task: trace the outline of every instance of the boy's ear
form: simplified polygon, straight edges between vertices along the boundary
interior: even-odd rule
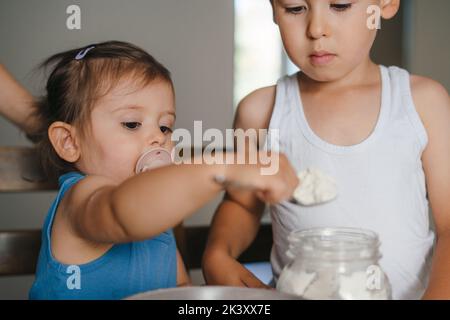
[[[64,122],[58,121],[51,124],[48,130],[48,135],[53,147],[59,156],[66,161],[72,163],[76,162],[80,158],[81,152],[78,143],[78,138],[76,128],[73,126]]]
[[[384,19],[390,19],[394,17],[398,11],[400,6],[400,0],[381,0],[381,14]]]
[[[275,4],[274,5],[273,0],[270,0],[271,8],[272,6],[273,21],[275,24],[279,24],[277,22],[275,11],[275,6],[274,8]]]

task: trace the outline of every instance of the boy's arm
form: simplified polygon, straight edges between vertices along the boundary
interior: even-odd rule
[[[260,221],[265,205],[254,197],[246,194],[247,200],[243,194],[239,200],[230,198],[227,194],[216,212],[213,220],[207,246],[203,257],[202,266],[204,276],[207,284],[212,285],[242,286],[249,287],[265,287],[265,285],[260,281],[236,260],[246,248],[248,248],[255,238],[260,225]]]
[[[11,74],[6,70],[4,66],[0,64],[0,114],[26,132],[31,134],[36,128],[37,124],[32,115],[35,102],[31,94],[17,82]]]
[[[191,280],[185,266],[184,262],[180,253],[178,249],[177,250],[176,254],[177,260],[177,286],[183,287],[184,286],[191,286],[192,284]]]
[[[425,299],[450,299],[450,100],[447,91],[439,84],[429,79],[413,76],[411,80],[414,102],[427,131],[429,142],[422,158],[426,177],[428,194],[436,226],[437,240],[433,258],[429,284],[424,296]]]
[[[239,256],[254,240],[258,231],[265,204],[252,194],[241,192],[236,194],[226,194],[222,202],[217,209],[212,222],[211,229],[203,259],[202,266],[204,276],[207,283],[215,285],[225,285],[255,287],[264,287],[266,286],[236,260]],[[275,87],[268,87],[256,91],[248,96],[239,104],[236,115],[234,127],[246,130],[251,128],[256,129],[267,129],[269,124],[275,97]]]

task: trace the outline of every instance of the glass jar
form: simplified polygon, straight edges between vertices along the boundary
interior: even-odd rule
[[[355,300],[391,299],[391,287],[387,277],[379,265],[380,254],[379,249],[380,244],[376,233],[368,230],[349,228],[319,228],[292,232],[289,237],[289,247],[287,254],[291,260],[283,269],[277,283],[277,289],[283,292],[298,295],[306,299],[334,299]]]

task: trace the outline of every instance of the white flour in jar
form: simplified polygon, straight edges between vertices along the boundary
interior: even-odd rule
[[[367,272],[359,271],[360,272],[355,272],[349,276],[345,275],[341,275],[340,278],[339,295],[341,299],[350,300],[385,300],[389,299],[389,293],[385,285],[380,286],[380,288],[376,288],[370,289],[368,283],[368,276]]]
[[[283,292],[300,296],[306,299],[332,299],[335,291],[332,284],[333,280],[331,275],[327,274],[319,276],[316,273],[312,272],[311,273],[303,271],[296,272],[287,268],[282,273],[277,283],[277,289]]]
[[[283,271],[277,284],[277,289],[283,292],[297,295],[306,299],[319,300],[335,299],[350,300],[385,300],[389,299],[389,293],[385,285],[378,289],[368,289],[367,282],[368,277],[366,272],[361,271],[355,272],[350,275],[336,275],[332,273],[321,273],[320,275],[313,272],[298,271],[296,272],[288,269]]]
[[[294,294],[300,296],[304,296],[306,290],[314,279],[316,275],[315,273],[299,272],[295,272],[289,269],[285,269],[281,274],[278,280],[277,285],[277,289],[283,292],[288,293]]]

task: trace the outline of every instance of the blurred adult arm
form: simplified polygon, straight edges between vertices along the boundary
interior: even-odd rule
[[[0,114],[12,123],[27,133],[33,133],[37,126],[37,121],[33,116],[35,101],[33,97],[6,69],[1,63],[0,65]]]

